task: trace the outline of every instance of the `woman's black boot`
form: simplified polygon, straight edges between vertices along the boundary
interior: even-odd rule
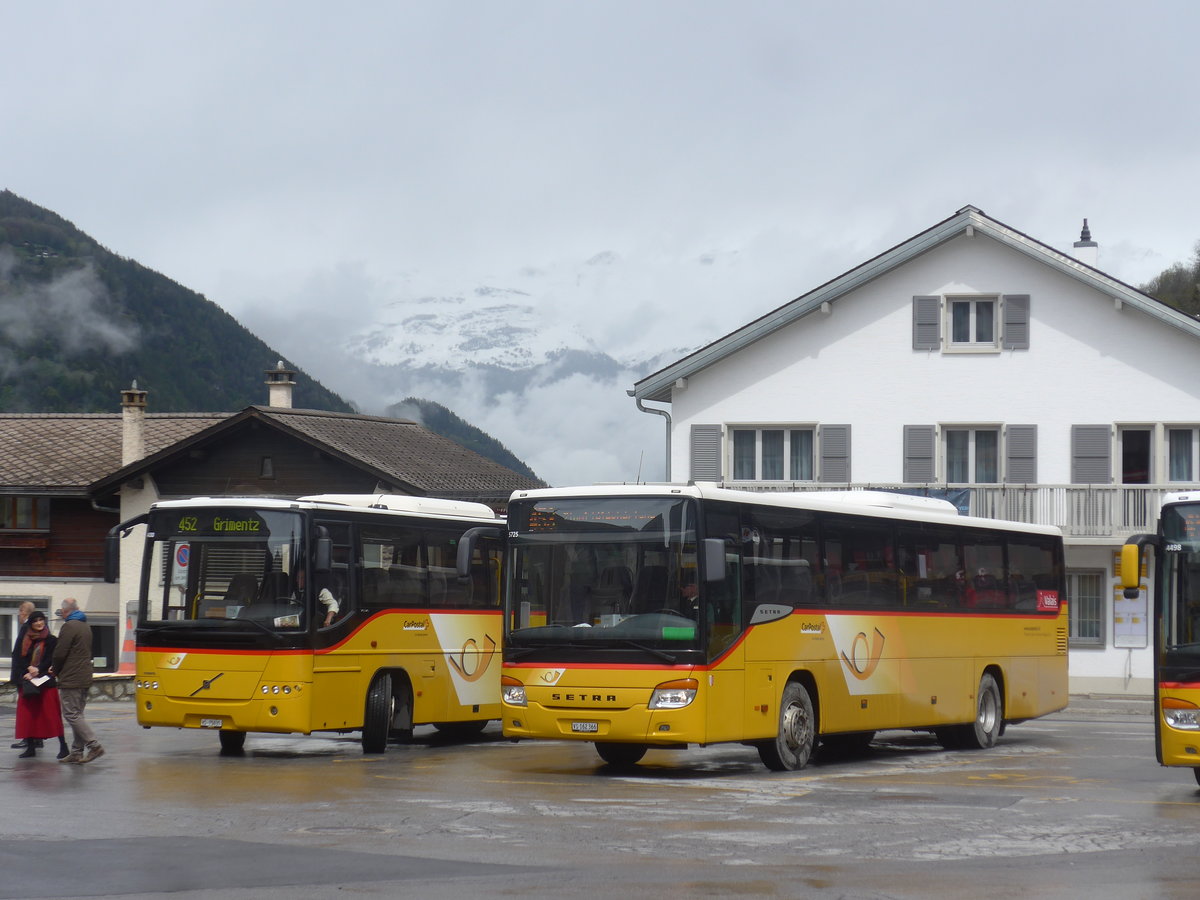
[[[25,751],[20,754],[18,758],[30,758],[36,756],[36,747],[31,740],[27,745]]]
[[[69,750],[64,738],[60,738],[60,747],[57,755],[57,759],[61,760],[65,758],[69,755]]]

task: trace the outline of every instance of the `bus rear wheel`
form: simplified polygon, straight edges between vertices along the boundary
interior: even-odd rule
[[[391,676],[387,674],[378,674],[372,681],[366,697],[361,743],[364,753],[384,753],[394,715],[395,701],[393,694]]]
[[[1200,767],[1196,767],[1192,769],[1196,781],[1199,787],[1200,785]]]
[[[977,710],[974,722],[959,728],[959,746],[968,749],[987,749],[995,746],[1002,729],[1003,719],[1003,708],[999,687],[993,675],[985,673],[981,679],[977,695]]]
[[[792,771],[804,768],[811,759],[816,743],[816,723],[812,698],[808,690],[803,684],[794,681],[788,683],[783,692],[781,700],[777,736],[772,740],[760,742],[757,746],[763,764],[773,771]]]
[[[644,756],[648,749],[645,745],[629,743],[595,743],[596,751],[603,761],[614,768],[623,769],[628,769],[636,765]]]
[[[246,737],[246,733],[241,731],[234,731],[222,730],[218,733],[222,753],[228,753],[232,754],[241,752],[244,748]]]

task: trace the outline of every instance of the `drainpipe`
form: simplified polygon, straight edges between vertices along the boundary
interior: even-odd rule
[[[666,410],[647,407],[643,405],[641,398],[635,397],[634,390],[628,390],[627,395],[635,398],[636,405],[639,411],[659,415],[665,419],[666,432],[665,437],[665,481],[671,482],[671,428],[672,422],[670,413]]]

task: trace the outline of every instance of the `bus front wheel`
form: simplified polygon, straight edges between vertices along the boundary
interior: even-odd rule
[[[959,745],[967,749],[988,749],[995,745],[1002,729],[1003,717],[1003,709],[999,687],[993,675],[985,673],[981,679],[977,695],[977,710],[974,722],[960,727],[959,735]]]
[[[241,752],[244,748],[246,737],[246,733],[241,731],[232,731],[222,730],[218,733],[222,753],[228,753],[232,754]]]
[[[758,744],[760,757],[765,766],[773,771],[792,771],[804,768],[811,759],[816,743],[816,723],[812,698],[808,690],[803,684],[794,681],[788,683],[783,692],[780,704],[777,736],[772,740],[764,741]]]
[[[395,702],[393,694],[391,676],[387,674],[379,674],[372,681],[366,697],[361,743],[364,753],[384,753],[394,714]]]
[[[596,743],[595,747],[598,754],[605,763],[617,769],[628,769],[637,764],[644,756],[647,751],[646,745],[626,743]]]

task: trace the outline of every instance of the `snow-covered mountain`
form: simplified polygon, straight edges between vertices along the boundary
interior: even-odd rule
[[[629,260],[610,250],[583,259],[480,275],[464,271],[450,277],[417,268],[382,278],[348,274],[343,281],[332,275],[299,301],[310,310],[300,336],[292,339],[321,378],[368,412],[387,414],[408,396],[435,401],[494,437],[551,484],[662,478],[664,471],[664,420],[640,412],[627,393],[636,381],[726,332],[747,314],[737,281],[738,254],[707,254],[689,259]],[[290,327],[279,315],[272,327],[260,310],[259,326],[268,333]]]
[[[410,369],[492,367],[514,371],[536,367],[569,351],[605,355],[578,325],[552,322],[525,291],[483,286],[461,295],[426,296],[391,301],[383,310],[383,316],[347,342],[347,350],[376,365],[400,365]]]

